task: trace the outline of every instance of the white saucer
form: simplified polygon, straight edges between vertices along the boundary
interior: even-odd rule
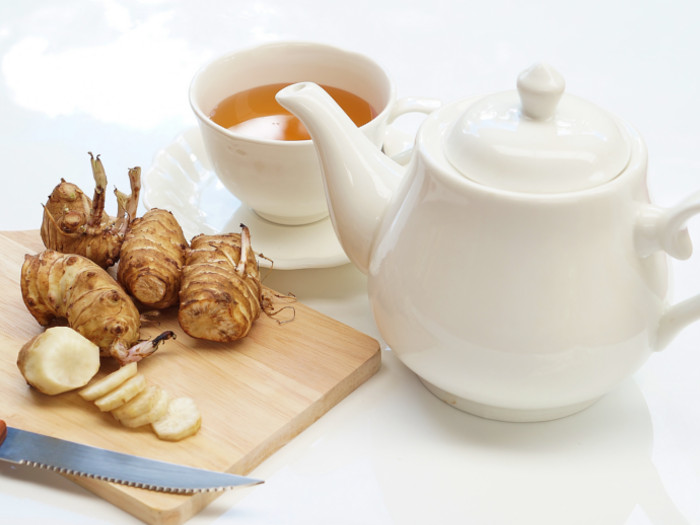
[[[333,267],[348,263],[348,259],[338,241],[329,217],[308,225],[288,226],[276,224],[263,219],[243,204],[222,185],[210,165],[198,128],[194,127],[185,131],[168,146],[156,154],[152,166],[142,175],[142,201],[147,209],[162,208],[170,210],[178,220],[188,240],[200,233],[239,232],[241,222],[249,227],[255,251],[272,260],[274,269],[295,269]],[[270,267],[270,262],[260,257],[260,266]]]

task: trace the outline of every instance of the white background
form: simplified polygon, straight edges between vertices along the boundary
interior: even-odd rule
[[[650,149],[649,185],[654,202],[667,207],[700,188],[700,8],[695,1],[605,0],[565,1],[355,0],[344,3],[315,0],[144,1],[74,0],[53,1],[0,2],[0,172],[5,188],[0,194],[0,230],[38,229],[42,203],[61,176],[87,189],[93,185],[86,151],[100,152],[109,175],[134,165],[149,166],[155,154],[194,122],[187,100],[188,81],[199,66],[220,53],[265,42],[294,39],[328,43],[367,54],[386,67],[401,96],[431,96],[449,102],[472,95],[513,88],[517,74],[535,61],[548,61],[566,77],[568,91],[588,99],[629,121],[640,130]],[[433,397],[387,348],[380,372],[251,474],[267,479],[263,486],[226,493],[191,520],[191,524],[415,524],[699,524],[700,512],[700,327],[692,326],[617,390],[580,415],[549,423],[516,425],[482,420],[454,410]],[[0,522],[5,524],[49,522],[59,524],[139,523],[135,519],[56,474],[0,465]],[[331,269],[274,272],[266,284],[279,289],[293,289],[301,301],[379,339],[367,302],[364,277],[348,265]],[[685,298],[700,290],[700,262],[695,258],[675,265],[676,297]],[[699,225],[691,223],[691,235],[699,242]]]

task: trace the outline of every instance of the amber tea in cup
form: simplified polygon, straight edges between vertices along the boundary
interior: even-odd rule
[[[212,109],[209,115],[213,122],[233,132],[260,139],[295,141],[300,140],[309,140],[310,136],[303,124],[275,100],[276,93],[290,83],[277,83],[258,86],[244,90],[227,97]],[[367,101],[346,90],[326,85],[320,85],[333,98],[359,128],[376,117],[377,113]]]

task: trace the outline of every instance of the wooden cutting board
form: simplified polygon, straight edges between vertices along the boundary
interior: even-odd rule
[[[54,396],[43,395],[27,386],[16,365],[17,354],[23,343],[43,330],[24,307],[19,286],[20,269],[25,253],[35,253],[44,249],[37,232],[0,232],[0,397],[3,401],[2,417],[11,426],[99,447],[202,468],[245,475],[374,374],[380,367],[380,346],[376,340],[298,303],[294,303],[295,320],[281,325],[263,314],[245,339],[231,344],[211,343],[190,338],[178,326],[175,310],[166,311],[155,324],[142,327],[141,338],[150,338],[165,330],[174,330],[178,339],[163,344],[156,354],[139,363],[139,368],[149,381],[165,388],[173,395],[188,395],[196,400],[202,413],[202,427],[197,435],[176,443],[160,441],[149,429],[127,429],[73,392]],[[70,477],[78,484],[149,524],[180,524],[196,514],[219,494],[178,495],[154,492],[80,477]],[[113,370],[114,364],[104,361],[101,374]]]

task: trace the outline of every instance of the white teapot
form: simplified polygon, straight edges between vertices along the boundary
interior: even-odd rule
[[[662,349],[684,326],[700,317],[700,296],[670,306],[667,254],[681,259],[690,257],[692,246],[684,223],[700,210],[700,193],[667,210],[650,203],[646,184],[647,150],[639,134],[626,123],[583,100],[564,93],[564,80],[553,68],[539,63],[518,76],[517,90],[474,98],[444,106],[428,116],[418,131],[411,160],[405,169],[377,150],[321,88],[311,83],[298,83],[280,91],[276,99],[303,121],[316,145],[323,170],[327,198],[335,230],[350,260],[368,275],[369,295],[377,327],[389,346],[435,395],[457,408],[487,418],[511,421],[538,421],[567,416],[590,405],[639,368],[653,351]]]

